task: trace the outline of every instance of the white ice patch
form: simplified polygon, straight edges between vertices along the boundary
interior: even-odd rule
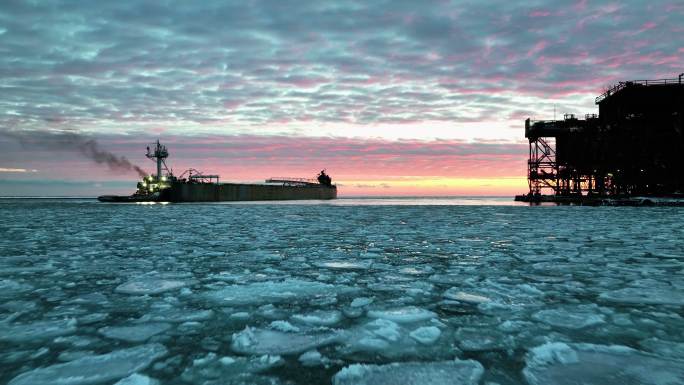
[[[215,383],[226,384],[230,383],[249,384],[253,383],[251,374],[260,373],[282,365],[284,364],[284,360],[279,356],[275,355],[265,355],[250,357],[238,357],[224,356],[219,358],[215,353],[209,353],[205,356],[193,360],[191,366],[187,367],[181,375],[181,379],[188,383],[199,384],[213,384]],[[240,377],[243,381],[237,382],[229,381]],[[218,380],[217,382],[208,380]]]
[[[77,323],[75,319],[65,319],[67,320],[49,321],[39,321],[27,324],[0,324],[0,341],[19,342],[24,342],[39,341],[70,334],[75,332]]]
[[[373,298],[365,297],[360,297],[353,299],[350,305],[350,306],[354,308],[363,307],[373,303],[374,299]]]
[[[309,298],[322,295],[329,295],[352,290],[351,288],[344,286],[338,286],[312,281],[306,281],[294,279],[290,279],[280,282],[259,282],[246,285],[233,285],[211,292],[207,294],[210,299],[225,305],[237,305],[260,304],[272,302],[273,303]]]
[[[529,385],[544,385],[548,384],[563,385],[581,384],[586,385],[618,385],[629,384],[652,385],[670,385],[684,383],[684,361],[680,361],[658,357],[623,346],[612,346],[585,344],[568,344],[556,342],[545,344],[532,349],[526,356],[526,368],[522,371]]]
[[[124,283],[118,286],[114,291],[121,293],[135,295],[153,295],[181,288],[185,286],[187,282],[178,280],[174,280],[155,278],[141,278]]]
[[[413,323],[428,320],[437,317],[435,313],[431,311],[416,307],[411,306],[407,307],[384,310],[369,310],[367,314],[371,318],[380,318],[393,321],[399,323]]]
[[[354,364],[340,370],[333,378],[333,385],[451,385],[455,384],[464,385],[478,385],[485,369],[479,362],[471,360],[463,361],[457,360],[453,361],[432,362],[424,363],[417,362],[395,363],[384,365],[372,365]]]
[[[334,269],[351,270],[356,270],[358,269],[363,270],[368,269],[371,265],[371,263],[366,261],[331,261],[327,262],[323,262],[314,264],[319,267]]]
[[[150,377],[136,373],[130,376],[123,379],[115,383],[114,385],[158,385],[159,381]]]
[[[298,327],[294,326],[288,322],[286,321],[281,320],[277,320],[270,323],[270,328],[274,330],[285,332],[299,332],[300,330]]]
[[[454,287],[447,290],[443,295],[445,298],[456,301],[469,304],[477,305],[481,303],[489,302],[491,299],[485,296],[469,293],[464,292],[457,288]]]
[[[156,309],[141,318],[145,321],[165,322],[178,323],[198,321],[205,321],[214,317],[214,310],[202,310],[178,308],[171,306],[168,308]]]
[[[95,384],[117,380],[147,368],[155,360],[167,354],[167,349],[161,344],[149,344],[126,349],[117,350],[106,354],[88,356],[65,363],[34,369],[19,375],[10,381],[8,385],[70,385]]]
[[[310,367],[323,365],[323,356],[316,350],[311,350],[302,354],[297,360],[304,366]]]
[[[331,344],[339,340],[340,336],[334,332],[316,334],[290,333],[246,327],[242,332],[233,334],[231,347],[234,352],[245,354],[252,354],[261,355],[265,354],[286,355],[299,353],[322,346]]]
[[[331,326],[336,324],[340,322],[342,318],[341,312],[335,310],[329,311],[318,310],[307,314],[296,314],[291,317],[295,321],[311,325],[322,326]]]
[[[149,323],[130,326],[114,326],[104,327],[98,330],[100,334],[113,339],[118,339],[130,342],[143,342],[155,335],[162,333],[170,328],[172,325],[165,323]]]
[[[441,331],[437,327],[431,326],[426,327],[420,327],[409,333],[410,337],[414,339],[422,344],[426,345],[430,345],[437,341],[441,335]]]

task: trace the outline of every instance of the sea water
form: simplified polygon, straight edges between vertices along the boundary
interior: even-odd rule
[[[103,204],[92,200],[0,199],[0,384],[347,384],[684,384],[684,208],[665,208],[524,206],[503,198],[375,198],[312,202],[213,204]]]

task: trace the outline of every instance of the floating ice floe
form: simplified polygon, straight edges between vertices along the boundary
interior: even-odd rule
[[[159,381],[150,377],[136,373],[135,373],[115,383],[114,385],[158,385]]]
[[[8,385],[79,385],[104,383],[120,379],[147,368],[153,361],[165,355],[168,350],[161,344],[149,344],[125,349],[117,350],[106,354],[86,356],[69,362],[31,370],[21,374],[10,381]]]
[[[364,270],[370,268],[371,264],[371,261],[330,261],[317,263],[315,265],[319,267],[334,269],[351,270]]]
[[[428,326],[426,327],[420,327],[409,333],[409,336],[422,344],[427,345],[433,344],[440,337],[441,333],[440,329],[434,326]]]
[[[101,328],[98,330],[100,334],[109,338],[122,340],[132,342],[143,342],[154,336],[170,329],[171,325],[167,323],[148,323],[144,324],[129,326],[110,326]]]
[[[340,335],[336,332],[330,332],[313,334],[295,333],[287,333],[278,331],[252,328],[246,327],[243,331],[233,334],[231,347],[236,353],[263,355],[263,354],[282,355],[296,354],[322,346],[331,344],[340,340]]]
[[[306,281],[294,279],[290,279],[280,282],[260,282],[244,285],[232,285],[206,294],[210,299],[225,305],[244,305],[282,302],[299,299],[304,299],[324,295],[328,295],[345,292],[354,291],[354,289],[346,286],[334,285],[313,281]]]
[[[626,304],[669,305],[675,305],[680,306],[684,305],[684,293],[673,288],[667,288],[629,287],[621,289],[602,293],[599,296],[600,299],[610,302]]]
[[[371,304],[374,300],[373,298],[365,297],[359,297],[354,299],[353,299],[350,305],[353,308],[363,307]]]
[[[580,329],[591,326],[605,323],[605,316],[594,309],[594,311],[589,307],[578,308],[569,306],[564,308],[541,310],[533,314],[532,318],[552,326],[569,329]]]
[[[614,345],[610,346],[587,344],[569,344],[558,342],[552,342],[533,348],[527,355],[525,360],[526,364],[523,374],[530,385],[544,385],[548,384],[563,385],[581,384],[586,385],[618,385],[629,384],[652,385],[671,385],[684,383],[684,361],[662,358],[623,346]]]
[[[300,330],[298,327],[294,326],[288,322],[286,321],[280,320],[276,320],[278,321],[272,321],[269,326],[272,329],[283,332],[299,332]]]
[[[284,364],[284,360],[279,355],[264,355],[252,357],[236,357],[226,356],[220,357],[214,353],[208,353],[207,355],[194,359],[191,365],[185,369],[180,377],[185,381],[193,383],[204,383],[208,380],[221,380],[220,383],[234,383],[230,380],[239,377],[245,379],[245,384],[251,383],[251,374],[260,373]]]
[[[384,365],[374,365],[354,364],[340,370],[333,378],[334,385],[449,385],[455,384],[464,385],[478,385],[485,369],[479,362],[471,360],[461,361],[462,360],[434,362],[423,363],[417,362],[395,363]]]
[[[344,333],[344,346],[339,350],[344,354],[369,354],[373,356],[378,354],[391,358],[428,354],[434,357],[435,353],[428,353],[428,350],[433,348],[428,346],[434,344],[439,338],[440,331],[433,326],[419,327],[411,333],[401,325],[393,321],[380,318],[349,330]]]
[[[340,312],[336,310],[325,311],[323,310],[318,310],[310,313],[304,314],[296,314],[291,317],[295,321],[311,325],[324,326],[331,326],[341,322],[342,316]]]
[[[468,304],[477,305],[481,303],[485,303],[491,301],[491,299],[485,296],[474,294],[464,292],[457,288],[453,287],[444,292],[443,296],[448,299]]]
[[[169,308],[154,310],[149,314],[142,317],[143,320],[148,321],[162,322],[179,323],[197,321],[203,321],[211,319],[214,315],[214,310],[208,310],[186,309],[182,308],[170,307]]]
[[[411,323],[428,320],[437,316],[434,312],[424,309],[412,306],[406,307],[383,310],[369,310],[367,314],[369,318],[380,318],[393,321],[399,323]]]
[[[114,291],[121,293],[135,295],[153,295],[181,288],[189,284],[185,281],[168,279],[154,278],[140,278],[125,283],[118,286]]]
[[[323,365],[324,357],[316,350],[311,350],[302,354],[297,360],[304,366],[310,367]]]
[[[39,341],[56,337],[70,334],[75,332],[77,323],[75,319],[64,319],[66,320],[48,321],[41,321],[25,324],[0,324],[0,341],[23,342]]]

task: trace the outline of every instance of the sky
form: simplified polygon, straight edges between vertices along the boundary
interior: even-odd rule
[[[145,147],[158,138],[170,148],[169,163],[177,174],[190,167],[222,176],[222,180],[253,182],[276,176],[312,177],[324,167],[338,185],[340,196],[369,195],[509,195],[526,192],[527,143],[524,137],[524,120],[598,113],[593,99],[619,80],[675,78],[684,70],[684,4],[681,0],[600,2],[584,0],[574,1],[363,1],[133,1],[100,2],[3,0],[0,4],[0,195],[91,195],[132,192],[138,175],[97,164],[74,152],[48,146],[22,146],[16,137],[50,140],[61,133],[74,133],[97,141],[98,145],[152,172],[155,165],[144,157]]]

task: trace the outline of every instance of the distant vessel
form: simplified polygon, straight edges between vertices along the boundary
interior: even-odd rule
[[[291,178],[280,177],[267,179],[264,184],[219,183],[219,176],[204,174],[194,169],[188,169],[177,178],[167,166],[165,161],[169,154],[168,149],[157,141],[151,149],[148,145],[146,156],[150,159],[155,160],[157,165],[156,175],[147,176],[137,184],[137,190],[131,196],[102,195],[98,197],[98,201],[116,203],[149,202],[206,202],[239,201],[292,200],[324,200],[337,198],[337,189],[323,169],[315,179]]]

